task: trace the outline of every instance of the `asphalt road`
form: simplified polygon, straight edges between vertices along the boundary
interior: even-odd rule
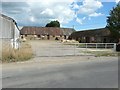
[[[3,66],[2,75],[2,84],[3,88],[117,88],[118,86],[118,58],[116,57],[107,57],[109,58],[103,57],[88,57],[88,60],[81,60],[82,56],[78,57],[77,56],[78,60],[75,59],[75,60],[62,63],[59,63],[57,59],[56,63],[54,59],[53,62],[49,63],[47,61],[43,63],[39,62],[26,63],[22,63],[4,64]]]

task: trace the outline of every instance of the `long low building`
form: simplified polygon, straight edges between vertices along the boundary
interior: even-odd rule
[[[74,31],[75,33],[75,30],[71,28],[65,28],[51,27],[38,27],[27,26],[23,27],[20,31],[20,35],[21,33],[22,37],[24,37],[28,39],[38,38],[41,39],[48,39],[49,40],[56,39],[56,38],[60,40],[61,39],[67,39],[69,35],[71,35]]]
[[[81,31],[77,31],[72,33],[69,37],[69,39],[74,39],[82,43],[108,43],[115,42],[117,41],[113,40],[114,39],[110,37],[110,33],[111,34],[109,30],[106,28],[100,28],[98,29],[87,30]]]

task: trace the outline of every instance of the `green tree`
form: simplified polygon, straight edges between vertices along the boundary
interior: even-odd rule
[[[60,25],[59,21],[55,20],[57,21],[51,21],[51,22],[46,24],[46,27],[60,27]]]
[[[113,8],[110,12],[110,16],[107,17],[107,26],[106,27],[110,30],[112,38],[113,38],[118,40],[120,37],[120,2],[119,2],[116,7]]]

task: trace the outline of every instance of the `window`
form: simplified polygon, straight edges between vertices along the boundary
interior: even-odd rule
[[[39,38],[42,36],[38,35],[36,36]]]

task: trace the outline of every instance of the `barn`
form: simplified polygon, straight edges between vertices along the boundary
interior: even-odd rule
[[[0,15],[0,19],[1,23],[0,28],[0,41],[2,46],[0,47],[3,49],[0,49],[0,50],[4,49],[12,48],[17,49],[19,48],[19,40],[20,32],[16,22],[15,21],[15,20],[5,15],[1,14]]]
[[[111,35],[110,31],[106,28],[101,28],[97,29],[87,30],[81,31],[77,31],[72,33],[69,37],[70,39],[74,39],[82,43],[107,43],[116,42],[111,38],[110,34]]]
[[[36,38],[48,40],[55,40],[57,37],[59,40],[63,39],[67,39],[70,34],[71,36],[71,32],[72,34],[75,30],[71,28],[65,28],[51,27],[36,27],[30,26],[32,27],[28,26],[24,26],[26,27],[23,27],[20,31],[21,36],[26,38],[27,39],[32,39]]]

